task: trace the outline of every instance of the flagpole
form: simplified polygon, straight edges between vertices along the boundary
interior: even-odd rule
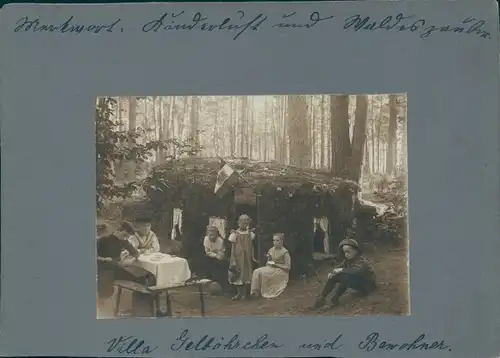
[[[238,173],[236,170],[238,177],[250,187],[254,190],[256,197],[256,222],[257,234],[256,232],[257,240],[257,256],[258,254],[257,260],[260,266],[262,264],[261,253],[261,239],[260,234],[261,230],[260,225],[260,200],[261,194],[257,190],[257,186],[252,184],[247,180],[243,177],[242,173]],[[221,157],[217,156],[221,163],[221,168],[228,163]]]

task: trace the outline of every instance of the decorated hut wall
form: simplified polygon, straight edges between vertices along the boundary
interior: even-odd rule
[[[342,238],[347,222],[352,219],[347,214],[351,209],[353,193],[357,190],[356,184],[331,177],[328,173],[309,169],[303,169],[286,166],[276,163],[259,163],[243,159],[227,161],[235,169],[240,177],[237,184],[221,196],[213,193],[218,171],[222,164],[219,158],[186,158],[155,167],[145,182],[148,197],[155,214],[155,227],[159,232],[167,234],[172,231],[172,217],[174,208],[182,208],[182,237],[185,253],[196,273],[197,261],[203,254],[202,240],[211,215],[227,219],[228,229],[222,235],[227,239],[230,229],[235,229],[237,217],[244,212],[253,218],[252,226],[257,236],[255,248],[259,260],[263,263],[265,254],[272,245],[272,235],[281,232],[285,234],[285,245],[292,255],[292,277],[308,270],[312,257],[313,217],[327,217],[330,223],[329,227],[331,244],[335,246]],[[251,198],[240,200],[245,195]]]

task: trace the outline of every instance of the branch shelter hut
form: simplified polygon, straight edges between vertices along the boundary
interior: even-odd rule
[[[167,162],[154,167],[143,183],[148,200],[149,209],[153,218],[153,229],[163,238],[182,240],[185,255],[190,263],[193,272],[197,272],[197,264],[204,254],[202,241],[208,224],[217,226],[222,237],[226,240],[231,230],[236,228],[237,217],[242,214],[248,214],[252,219],[252,227],[256,235],[255,246],[256,258],[265,265],[265,255],[272,245],[272,237],[274,233],[281,232],[285,234],[285,245],[292,257],[292,277],[306,273],[311,266],[314,255],[331,254],[344,237],[346,229],[351,225],[353,217],[353,206],[359,188],[355,182],[332,177],[327,171],[300,168],[281,164],[277,162],[258,162],[247,159],[228,159],[197,157],[188,157]],[[226,164],[236,172],[237,180],[228,187],[213,193],[220,169]],[[322,227],[324,245],[314,245],[314,228]]]

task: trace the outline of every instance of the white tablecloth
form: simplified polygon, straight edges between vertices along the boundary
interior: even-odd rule
[[[125,266],[138,266],[150,272],[155,275],[158,286],[163,286],[170,287],[182,284],[191,277],[191,272],[187,260],[166,254],[160,253],[153,253],[149,254],[142,254],[138,259],[128,258],[124,260]]]

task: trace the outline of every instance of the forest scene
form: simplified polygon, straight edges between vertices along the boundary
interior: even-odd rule
[[[97,237],[111,235],[123,221],[133,223],[147,221],[158,242],[157,252],[184,260],[191,280],[210,278],[212,282],[205,289],[206,316],[260,315],[269,316],[322,314],[331,315],[408,314],[407,161],[407,99],[405,94],[360,94],[356,95],[202,96],[99,97],[96,102],[96,191]],[[254,258],[251,294],[258,271],[269,267],[269,253],[280,234],[291,264],[287,271],[286,286],[275,298],[249,300],[233,285],[227,285],[227,276],[236,250],[231,238],[238,231],[242,214],[249,217],[247,231],[252,233],[252,254]],[[358,297],[355,289],[349,289],[335,309],[311,311],[310,307],[327,282],[333,269],[341,264],[345,239],[359,243],[357,250],[372,263],[376,279],[376,289],[369,295]],[[157,316],[199,316],[198,294],[194,287],[184,287],[170,297],[171,307],[156,303]],[[225,262],[221,281],[211,277],[205,261],[209,249],[204,243],[213,227],[225,246],[219,263]],[[135,299],[125,289],[118,316],[128,316]],[[111,311],[117,295],[116,290],[103,306],[103,310]]]

